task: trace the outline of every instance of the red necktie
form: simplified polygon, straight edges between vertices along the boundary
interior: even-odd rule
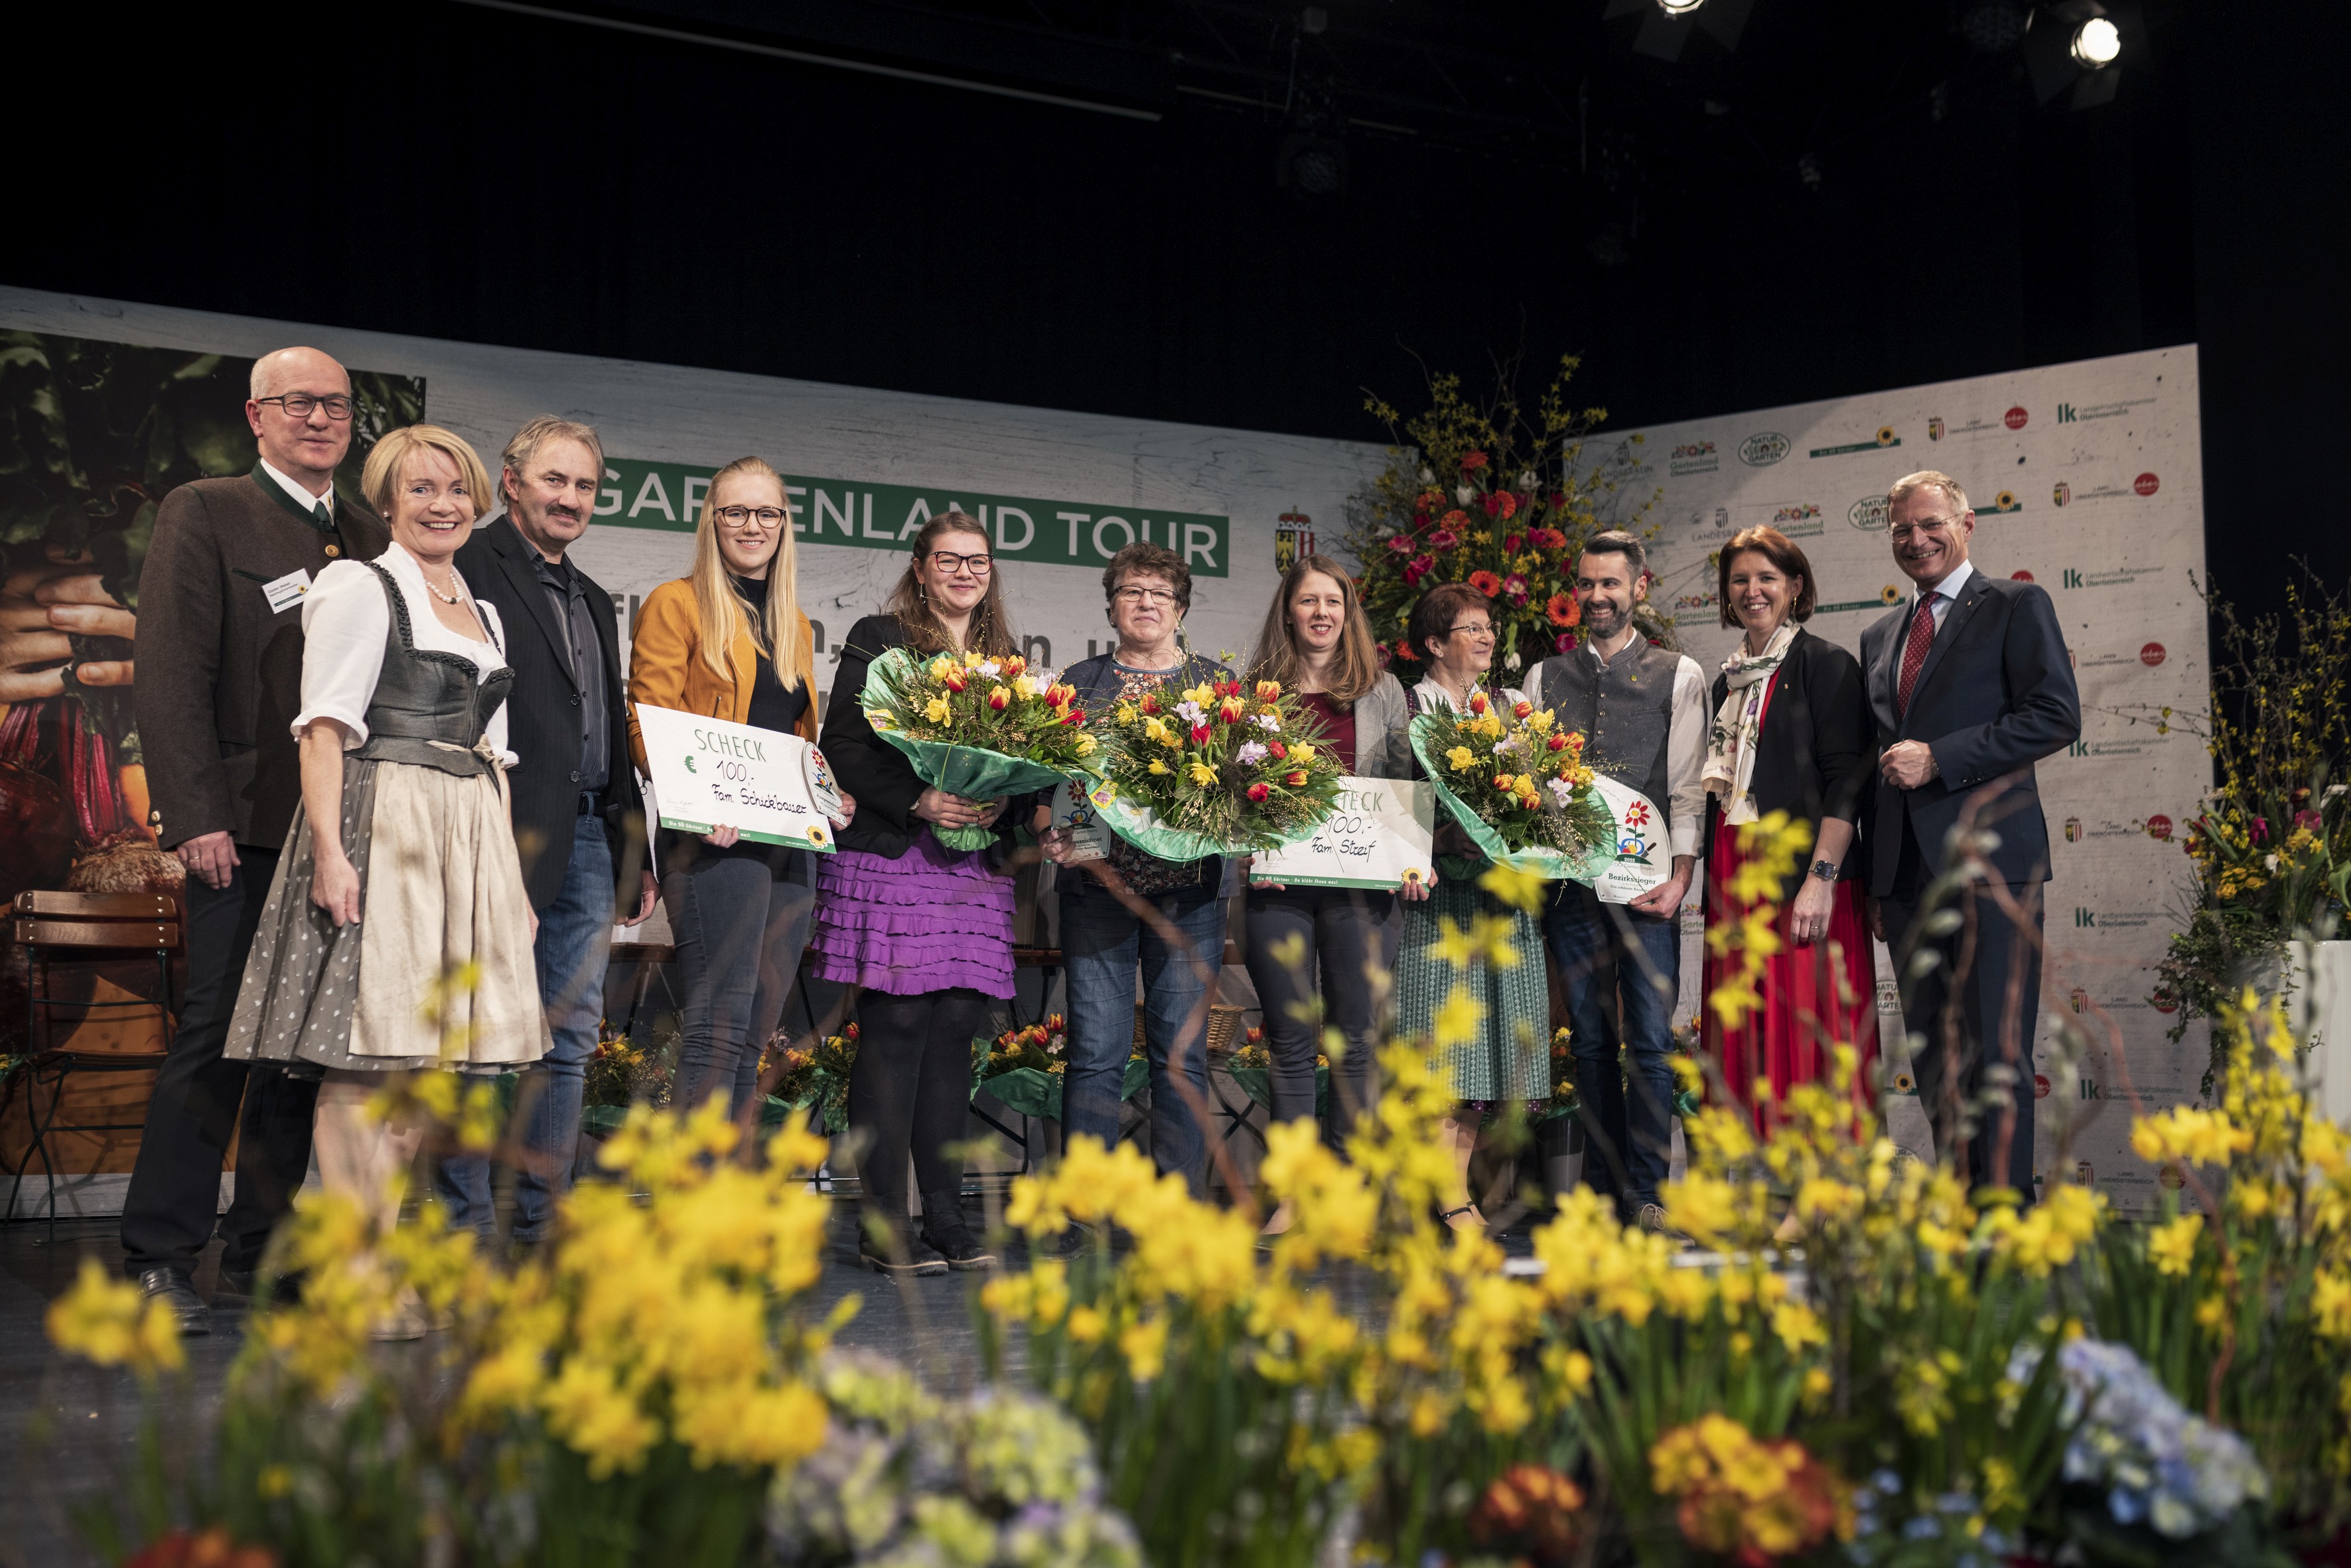
[[[1906,716],[1917,681],[1932,644],[1936,629],[1932,607],[1934,597],[1930,592],[1920,596],[1905,647],[1899,672],[1897,693],[1897,714]]]

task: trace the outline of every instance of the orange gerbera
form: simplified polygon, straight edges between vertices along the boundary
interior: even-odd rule
[[[1560,593],[1551,596],[1546,607],[1547,614],[1552,623],[1562,628],[1571,628],[1579,624],[1581,617],[1580,603],[1571,594]]]
[[[1490,598],[1499,592],[1501,587],[1501,580],[1498,575],[1489,570],[1479,570],[1469,574],[1468,583],[1485,596]]]

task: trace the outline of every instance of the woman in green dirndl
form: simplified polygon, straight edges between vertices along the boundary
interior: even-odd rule
[[[1468,1187],[1468,1166],[1482,1122],[1503,1102],[1542,1100],[1550,1095],[1549,999],[1541,929],[1537,919],[1480,889],[1477,880],[1489,864],[1458,825],[1444,821],[1436,833],[1437,876],[1428,900],[1405,904],[1396,970],[1398,1027],[1408,1039],[1431,1035],[1437,1012],[1456,988],[1464,988],[1484,1007],[1480,1030],[1470,1040],[1447,1047],[1441,1063],[1459,1106],[1441,1126],[1456,1157],[1457,1181],[1443,1218],[1455,1228],[1482,1228],[1485,1221]],[[1406,694],[1413,713],[1458,710],[1480,691],[1505,706],[1521,699],[1515,690],[1489,691],[1482,683],[1497,644],[1488,600],[1473,587],[1454,582],[1433,590],[1416,606],[1407,629],[1412,646],[1428,661],[1427,677]],[[1446,919],[1466,931],[1480,915],[1507,917],[1520,962],[1510,967],[1458,968],[1437,951]]]

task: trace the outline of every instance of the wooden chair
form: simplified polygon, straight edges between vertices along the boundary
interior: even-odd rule
[[[26,1082],[26,1112],[31,1136],[15,1174],[7,1216],[13,1219],[21,1186],[36,1153],[43,1164],[47,1187],[47,1226],[53,1242],[57,1214],[52,1134],[143,1130],[145,1117],[131,1122],[66,1123],[57,1120],[68,1082],[77,1075],[152,1071],[162,1066],[177,1026],[172,961],[185,950],[178,901],[166,894],[26,891],[13,901],[13,938],[26,958],[26,1058],[19,1069]],[[62,998],[48,994],[50,956],[61,954],[80,961],[140,954],[152,954],[161,985],[158,996],[107,1001]],[[86,1017],[107,1009],[154,1008],[162,1022],[163,1051],[131,1052],[70,1051],[50,1045],[54,1012],[68,1009]]]

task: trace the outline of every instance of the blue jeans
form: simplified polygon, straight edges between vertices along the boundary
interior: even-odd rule
[[[1210,1105],[1206,1061],[1208,990],[1222,963],[1226,913],[1211,884],[1147,898],[1182,936],[1185,946],[1175,946],[1091,878],[1065,883],[1061,903],[1061,931],[1069,1002],[1069,1061],[1063,1088],[1064,1134],[1088,1134],[1112,1146],[1120,1135],[1122,1083],[1134,1042],[1137,974],[1142,977],[1146,1056],[1149,1063],[1153,1149],[1159,1170],[1181,1173],[1196,1195],[1206,1194],[1207,1144],[1192,1104]]]
[[[1562,883],[1542,920],[1546,942],[1561,976],[1570,1018],[1575,1081],[1587,1142],[1584,1178],[1593,1190],[1614,1197],[1626,1219],[1636,1218],[1642,1207],[1656,1203],[1670,1166],[1671,1125],[1677,1086],[1669,1059],[1679,974],[1678,922],[1635,914],[1620,904],[1602,904],[1590,886]],[[1631,1046],[1630,1066],[1620,1065],[1623,1045]]]
[[[523,1138],[525,1155],[515,1175],[512,1235],[517,1241],[537,1241],[546,1236],[556,1200],[569,1188],[581,1121],[585,1066],[596,1049],[614,914],[614,859],[604,822],[584,814],[577,821],[573,847],[558,896],[538,911],[540,924],[535,944],[537,978],[551,1037],[549,1054],[523,1074],[517,1103],[528,1112]],[[460,1154],[443,1158],[435,1171],[435,1186],[453,1229],[470,1228],[486,1240],[496,1235],[489,1156]]]

